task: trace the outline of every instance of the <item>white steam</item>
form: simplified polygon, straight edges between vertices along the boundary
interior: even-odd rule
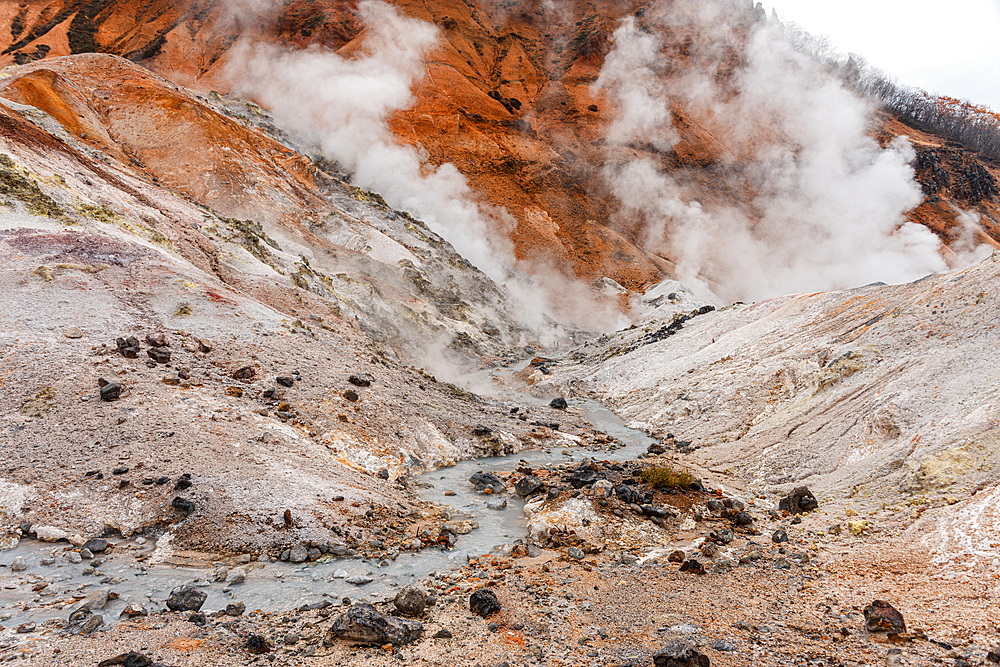
[[[742,43],[732,30],[731,8],[709,2],[693,8],[682,2],[645,20],[658,32],[643,31],[633,19],[626,19],[613,35],[614,46],[594,87],[614,100],[620,112],[608,130],[609,147],[620,157],[604,170],[624,216],[638,216],[644,223],[650,250],[661,248],[677,258],[678,279],[696,285],[707,279],[724,299],[750,300],[791,292],[837,289],[878,281],[897,284],[948,268],[939,252],[940,242],[928,228],[905,221],[904,214],[922,201],[910,163],[915,153],[904,138],[883,149],[864,131],[870,108],[813,60],[793,48],[778,24],[746,24],[751,37]],[[669,113],[674,103],[685,109],[723,151],[716,174],[730,189],[748,194],[728,201],[724,193],[704,205],[693,198],[682,179],[665,172],[653,157],[643,157],[628,148],[648,144],[663,152],[679,141]],[[699,37],[689,57],[692,65],[668,72],[659,31],[681,26]],[[728,80],[715,73],[736,60],[741,65]]]
[[[362,188],[377,191],[396,206],[412,212],[452,243],[462,255],[497,281],[505,278],[505,266],[514,256],[505,235],[490,236],[489,211],[476,204],[466,180],[451,163],[435,168],[426,164],[414,147],[396,143],[387,123],[393,112],[413,105],[412,87],[424,76],[424,58],[438,42],[438,30],[430,23],[402,16],[388,4],[365,0],[359,4],[359,12],[366,27],[362,53],[350,60],[320,46],[297,50],[261,42],[243,42],[228,72],[240,82],[240,92],[252,95],[271,111],[279,125],[316,142],[325,156],[342,164],[353,174],[352,181]]]
[[[340,163],[352,174],[352,184],[380,193],[391,204],[420,218],[476,267],[509,289],[516,303],[516,316],[545,344],[553,343],[557,332],[547,314],[560,313],[559,304],[570,291],[576,297],[575,308],[561,311],[574,324],[603,328],[620,324],[613,308],[603,305],[552,270],[528,265],[531,275],[511,269],[517,264],[510,236],[517,222],[506,210],[480,202],[464,177],[450,162],[434,167],[416,147],[397,143],[388,124],[392,114],[416,102],[411,91],[425,75],[424,59],[438,43],[439,33],[435,25],[401,15],[391,5],[373,0],[365,0],[357,6],[366,31],[359,37],[362,47],[348,58],[318,45],[299,50],[246,39],[236,49],[227,73],[238,84],[237,92],[251,96],[271,110],[278,124],[319,147],[324,156]]]

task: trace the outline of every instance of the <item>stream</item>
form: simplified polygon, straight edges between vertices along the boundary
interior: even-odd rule
[[[398,589],[433,572],[441,572],[464,565],[469,559],[525,536],[524,501],[513,493],[497,496],[481,496],[468,480],[472,473],[515,469],[522,459],[532,466],[546,466],[583,460],[588,457],[619,461],[634,459],[654,441],[646,434],[626,427],[618,416],[594,400],[572,400],[569,405],[581,410],[594,427],[618,439],[623,446],[615,450],[594,452],[581,447],[526,450],[507,456],[463,461],[453,466],[432,470],[415,477],[419,496],[424,500],[452,507],[452,519],[471,518],[481,527],[459,537],[456,546],[448,552],[431,546],[416,552],[403,552],[393,561],[378,561],[344,557],[310,563],[256,562],[242,566],[248,572],[244,583],[212,582],[213,569],[145,564],[133,558],[140,551],[153,552],[156,543],[126,540],[98,568],[103,577],[121,580],[102,585],[96,576],[83,574],[83,570],[94,561],[69,562],[67,545],[25,540],[0,555],[0,622],[8,639],[19,624],[33,622],[39,626],[50,618],[65,618],[80,602],[73,603],[73,594],[86,595],[107,586],[120,596],[95,611],[112,625],[128,603],[136,603],[151,611],[164,608],[163,601],[175,586],[192,582],[209,595],[201,611],[210,612],[225,608],[229,602],[243,601],[247,610],[281,611],[324,602],[339,603],[345,596],[354,601],[374,601],[393,597]],[[20,555],[29,566],[24,571],[12,572],[9,564]],[[506,499],[506,510],[487,509],[486,502]],[[373,581],[362,585],[347,583],[346,578],[360,575]],[[33,591],[33,585],[42,579],[53,583],[40,592]],[[41,559],[54,553],[56,557],[53,565],[41,565]]]

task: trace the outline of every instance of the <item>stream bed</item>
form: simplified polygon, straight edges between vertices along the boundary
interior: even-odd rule
[[[94,561],[70,562],[68,545],[23,540],[13,548],[0,553],[0,621],[8,638],[17,625],[32,622],[39,626],[51,618],[64,618],[81,603],[72,599],[108,587],[119,596],[95,611],[109,624],[117,622],[120,612],[131,602],[152,611],[164,608],[164,600],[175,586],[191,582],[209,596],[201,610],[209,613],[226,607],[229,602],[242,601],[248,610],[281,611],[324,602],[339,603],[345,596],[354,601],[375,601],[393,597],[398,589],[429,574],[463,566],[467,560],[525,536],[524,500],[512,493],[495,496],[480,495],[468,480],[474,473],[515,469],[522,460],[533,466],[546,466],[591,458],[624,461],[638,457],[654,440],[644,433],[627,427],[614,413],[593,400],[573,400],[570,405],[583,411],[583,416],[598,429],[618,439],[621,446],[617,450],[593,452],[579,447],[523,451],[503,457],[467,460],[450,467],[432,470],[415,477],[420,498],[452,508],[453,519],[474,519],[480,527],[460,537],[450,552],[432,546],[416,552],[402,552],[394,561],[377,561],[346,557],[299,564],[269,560],[241,565],[247,574],[244,583],[213,582],[215,568],[152,565],[134,560],[138,552],[155,550],[155,543],[123,539],[106,559],[98,555],[100,576],[82,574]],[[10,565],[17,556],[24,559],[28,569],[12,573]],[[487,509],[487,501],[506,500],[505,510]],[[354,576],[372,581],[358,585],[346,581]],[[43,565],[42,558],[55,554],[55,564]],[[52,583],[40,591],[33,590],[44,581]]]

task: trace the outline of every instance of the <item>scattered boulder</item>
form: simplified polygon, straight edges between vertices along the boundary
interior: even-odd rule
[[[232,373],[232,378],[239,380],[250,380],[255,377],[256,371],[252,366],[242,366]]]
[[[515,483],[515,492],[522,497],[526,497],[538,491],[543,488],[543,483],[537,476],[529,475]]]
[[[788,542],[789,540],[788,536],[786,531],[782,529],[777,529],[772,535],[772,542],[779,543]]]
[[[654,455],[658,455],[666,453],[666,448],[662,444],[658,442],[654,442],[647,447],[647,453]]]
[[[724,528],[710,532],[709,538],[720,544],[730,544],[734,538],[734,534],[731,530]]]
[[[906,632],[905,622],[901,613],[888,602],[881,600],[874,600],[871,604],[864,608],[863,612],[866,623],[866,627],[869,632],[886,632],[890,634],[901,634]]]
[[[366,373],[360,374],[353,374],[348,377],[348,382],[359,387],[369,387],[371,384],[373,379],[371,375]]]
[[[576,547],[569,547],[567,550],[567,555],[576,560],[582,560],[585,556],[584,552],[580,549]]]
[[[112,401],[117,400],[120,396],[122,388],[121,383],[104,381],[104,385],[100,383],[103,378],[99,380],[100,390],[100,398],[104,401]]]
[[[380,645],[391,644],[398,647],[418,639],[423,631],[423,626],[418,622],[380,614],[371,604],[358,604],[339,616],[330,627],[329,635],[334,638],[370,645]]]
[[[207,594],[193,586],[185,584],[173,589],[168,597],[165,601],[166,606],[172,611],[198,611],[207,599]]]
[[[184,473],[178,480],[173,488],[174,490],[179,491],[186,490],[192,486],[191,475],[190,473]]]
[[[687,642],[679,639],[670,641],[653,655],[653,662],[655,667],[710,667],[710,660],[706,655],[697,650],[694,646]]]
[[[104,552],[108,548],[109,544],[108,540],[101,538],[93,538],[86,541],[83,545],[83,549],[88,549],[91,553],[95,554]]]
[[[784,498],[780,501],[778,507],[779,511],[786,511],[792,514],[802,514],[814,510],[818,508],[818,501],[809,489],[805,485],[794,489]]]
[[[345,399],[351,402],[356,402],[359,400],[359,396],[355,390],[351,389],[347,389],[342,394]]]
[[[63,530],[54,527],[42,525],[44,526],[34,526],[32,529],[34,532],[37,539],[43,542],[56,542],[68,539],[69,537],[69,533]]]
[[[146,338],[146,342],[150,345],[154,347],[163,347],[168,346],[168,342],[165,335],[160,332],[147,334]]]
[[[501,605],[496,595],[493,591],[484,588],[473,592],[470,597],[470,611],[479,616],[486,618],[501,609]]]
[[[505,484],[493,473],[489,472],[488,473],[478,472],[471,476],[469,481],[480,491],[485,491],[488,487],[494,493],[502,493],[506,488]]]
[[[493,430],[489,427],[482,424],[476,424],[473,428],[472,432],[474,436],[481,437],[487,436],[492,434]]]
[[[495,500],[487,502],[487,509],[494,510],[503,510],[507,508],[507,500],[502,498]]]
[[[567,480],[574,489],[577,489],[594,484],[598,479],[598,473],[588,462],[584,462],[575,470]]]
[[[118,655],[98,663],[98,667],[112,667],[116,666],[127,667],[149,667],[153,664],[152,660],[143,654],[135,651],[130,652]]]
[[[83,331],[79,327],[75,326],[70,326],[64,333],[64,337],[72,339],[78,339],[83,337]]]
[[[11,566],[12,572],[17,572],[26,570],[28,567],[27,563],[23,557],[18,556],[13,559]]]
[[[299,544],[290,549],[289,560],[294,563],[302,563],[308,559],[308,549],[304,544]]]
[[[118,617],[130,619],[132,618],[148,616],[148,612],[144,607],[137,603],[129,603],[122,611]]]
[[[733,518],[735,525],[740,526],[750,526],[753,522],[753,517],[748,512],[742,511],[737,513]]]
[[[238,601],[227,604],[225,611],[225,615],[232,617],[238,617],[243,615],[246,609],[245,603],[241,601]]]
[[[195,511],[196,507],[192,501],[179,497],[175,497],[172,502],[171,506],[186,515],[189,515]]]
[[[277,384],[289,388],[293,387],[294,382],[294,378],[289,375],[278,375],[275,380]]]
[[[678,570],[682,572],[687,572],[691,574],[701,575],[705,573],[704,565],[698,560],[692,558],[683,562]]]
[[[170,362],[171,358],[171,352],[161,348],[154,348],[147,349],[147,354],[156,364],[166,364]]]
[[[679,563],[683,563],[686,558],[685,552],[681,550],[675,550],[668,555],[668,562]]]
[[[564,397],[558,397],[549,402],[549,407],[556,409],[563,410],[567,408],[568,404]]]
[[[394,604],[398,612],[405,616],[418,616],[423,614],[427,604],[428,597],[426,592],[417,586],[409,585],[398,592],[394,599]]]
[[[253,634],[247,636],[245,647],[248,652],[255,655],[262,655],[268,653],[271,649],[269,642],[264,636]]]
[[[140,345],[138,339],[134,337],[122,338],[116,338],[116,344],[120,353],[126,358],[137,358],[140,350]]]
[[[22,634],[33,633],[36,629],[36,624],[32,622],[28,622],[20,625],[16,628],[16,634]]]

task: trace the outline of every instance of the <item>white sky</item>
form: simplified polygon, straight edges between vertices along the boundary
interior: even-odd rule
[[[1000,111],[1000,0],[933,0],[764,0],[769,15],[774,7],[780,19],[797,23],[814,35],[826,35],[837,51],[859,53],[871,64],[906,84],[921,87],[933,93],[964,98]]]

